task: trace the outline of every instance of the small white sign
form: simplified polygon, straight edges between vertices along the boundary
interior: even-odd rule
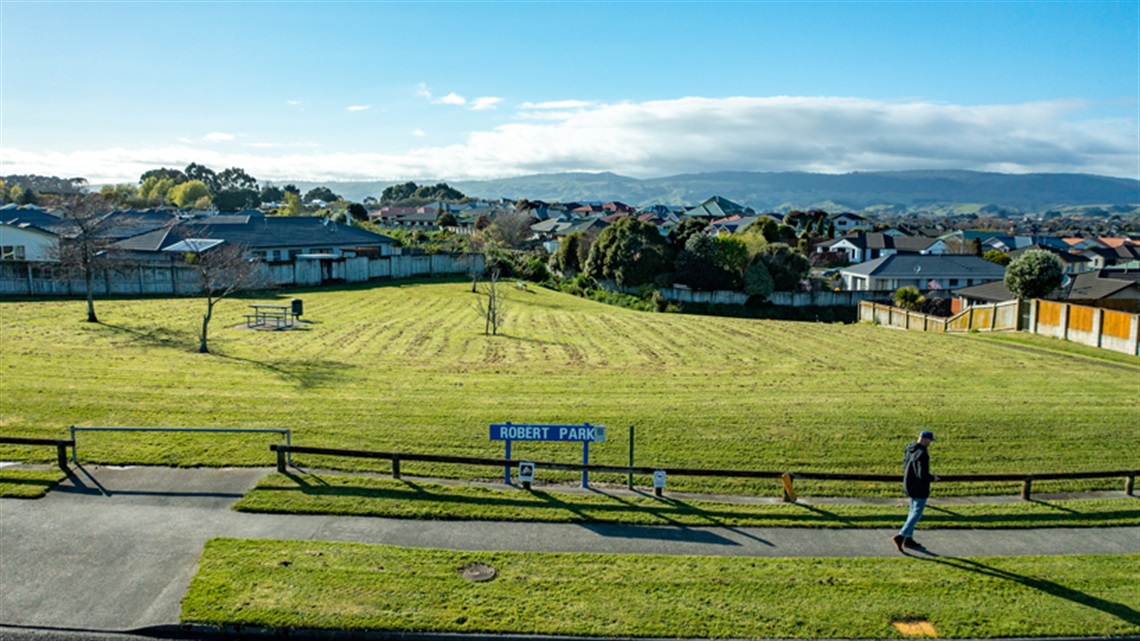
[[[593,442],[601,443],[606,441],[606,426],[595,426],[592,428],[593,432]]]
[[[666,472],[663,470],[656,470],[653,475],[653,484],[654,488],[664,488],[666,485]]]
[[[524,461],[519,463],[518,468],[518,480],[521,482],[533,482],[534,480],[535,467],[534,463]]]

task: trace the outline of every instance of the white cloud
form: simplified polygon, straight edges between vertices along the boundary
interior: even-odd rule
[[[472,100],[470,108],[476,111],[494,109],[503,101],[503,98],[497,97],[482,97]]]
[[[602,104],[574,108],[550,107],[547,119],[520,118],[490,130],[477,131],[446,147],[423,147],[404,153],[341,153],[300,149],[229,153],[216,146],[199,147],[187,144],[157,148],[90,150],[63,153],[26,151],[4,147],[0,159],[8,172],[86,176],[93,184],[134,180],[147,169],[198,162],[213,167],[240,166],[261,180],[285,180],[485,178],[558,171],[609,171],[641,177],[721,170],[827,172],[947,168],[1010,172],[1074,172],[1136,177],[1140,171],[1137,122],[1133,117],[1105,118],[1096,115],[1103,106],[1073,99],[1014,104],[969,106],[921,101],[882,101],[856,98],[790,97],[708,99],[692,97],[672,100]]]
[[[425,132],[421,129],[415,129],[411,131],[411,135],[417,137],[424,137],[426,136]]]
[[[431,99],[432,95],[425,82],[422,82],[417,85],[416,95],[424,98]]]
[[[301,101],[297,100],[288,100],[287,99],[286,104],[290,106],[298,106],[302,104]]]
[[[461,106],[466,104],[466,100],[467,99],[453,92],[434,101],[435,103]]]
[[[221,142],[234,140],[235,136],[232,134],[220,132],[212,132],[206,134],[203,139],[208,142]]]
[[[354,105],[346,107],[347,111],[354,112],[364,111],[370,109],[370,105]]]

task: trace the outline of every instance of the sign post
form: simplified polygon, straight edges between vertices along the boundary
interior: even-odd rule
[[[508,422],[490,425],[490,440],[501,440],[505,442],[505,459],[511,459],[511,445],[514,440],[528,441],[581,442],[583,447],[583,465],[589,465],[589,442],[606,442],[606,427],[587,423],[579,424],[515,424]],[[511,481],[511,466],[504,466],[504,482],[509,485]],[[588,488],[588,471],[582,470],[582,488]]]

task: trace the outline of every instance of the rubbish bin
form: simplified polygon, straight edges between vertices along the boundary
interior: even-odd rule
[[[296,317],[300,317],[303,313],[303,304],[302,299],[296,298],[291,300],[291,310],[292,314]]]

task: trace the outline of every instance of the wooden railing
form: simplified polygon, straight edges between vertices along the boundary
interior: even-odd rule
[[[783,493],[785,501],[795,501],[794,479],[902,483],[902,475],[762,471],[694,468],[666,468],[563,463],[544,461],[532,461],[536,467],[545,470],[652,475],[663,470],[667,476],[755,478],[781,480],[783,484]],[[273,444],[269,448],[277,453],[277,472],[286,473],[288,468],[287,455],[294,453],[387,460],[391,462],[393,478],[401,478],[401,461],[412,461],[495,467],[513,467],[518,465],[518,460],[508,459],[337,449]],[[1125,478],[1124,490],[1127,495],[1133,495],[1135,478],[1140,470],[1116,470],[1111,471],[1017,474],[939,475],[941,482],[1022,482],[1021,498],[1030,501],[1033,481]]]
[[[14,437],[0,437],[0,444],[44,446],[55,446],[57,449],[57,464],[63,471],[68,471],[67,448],[74,446],[74,440],[47,439]]]

